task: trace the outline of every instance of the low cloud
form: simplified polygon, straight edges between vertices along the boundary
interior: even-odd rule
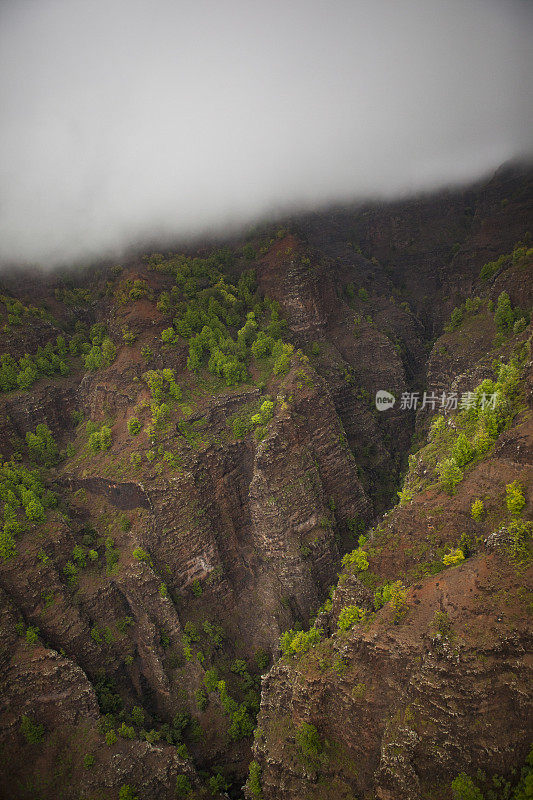
[[[401,194],[472,180],[513,157],[531,153],[533,120],[532,61],[533,5],[527,0],[271,0],[267,3],[247,0],[5,0],[1,10],[0,59],[0,262],[34,262],[46,266],[75,263],[158,237],[185,237],[228,230],[266,215],[350,199]]]

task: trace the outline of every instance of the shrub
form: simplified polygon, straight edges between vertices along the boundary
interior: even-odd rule
[[[520,520],[515,518],[510,523],[508,527],[508,533],[510,542],[509,546],[511,557],[520,561],[528,558],[528,544],[533,534],[533,522]]]
[[[357,570],[362,571],[368,570],[369,564],[366,551],[360,548],[358,548],[343,557],[341,562],[344,567],[353,567]]]
[[[484,800],[482,792],[477,788],[471,779],[464,773],[460,773],[452,782],[451,784],[453,800]]]
[[[88,442],[90,448],[93,452],[104,451],[110,448],[112,441],[111,429],[104,424],[99,431],[95,430],[90,433]],[[89,423],[87,427],[89,428]]]
[[[34,645],[38,643],[39,628],[35,626],[29,626],[26,631],[25,637],[27,642],[31,645]]]
[[[219,679],[217,671],[215,667],[213,667],[205,672],[203,680],[205,688],[209,692],[213,692],[217,690]]]
[[[289,655],[300,654],[308,651],[312,646],[320,641],[321,633],[319,629],[312,627],[308,632],[302,631],[296,632],[292,630],[287,631],[280,637],[280,645],[283,655]]]
[[[209,778],[208,783],[209,789],[212,795],[214,796],[220,793],[225,793],[230,785],[223,776],[222,774],[218,773]]]
[[[484,512],[484,505],[482,499],[475,499],[471,506],[471,516],[475,521],[479,521],[482,519]]]
[[[499,295],[494,318],[498,332],[505,334],[511,330],[513,326],[515,318],[512,308],[509,296],[506,292],[503,292]]]
[[[43,523],[45,520],[45,514],[43,506],[41,502],[34,496],[33,498],[29,498],[28,502],[25,505],[25,513],[27,517],[31,522],[38,523]],[[33,493],[29,492],[28,494],[30,495]]]
[[[460,548],[450,549],[450,551],[444,555],[442,561],[445,566],[449,566],[456,565],[460,563],[466,559],[463,552]]]
[[[136,451],[133,451],[130,456],[130,460],[131,464],[135,467],[137,467],[141,464],[142,458],[140,453]]]
[[[204,689],[200,687],[195,693],[195,699],[198,710],[202,712],[207,708],[208,702],[208,698]]]
[[[176,783],[176,795],[180,798],[184,798],[192,793],[192,786],[189,779],[186,775],[181,774],[177,776]]]
[[[68,584],[71,588],[75,588],[77,584],[78,578],[78,569],[69,559],[66,563],[63,569],[63,572],[66,578]]]
[[[22,715],[20,730],[27,743],[32,744],[38,744],[42,742],[45,732],[43,724],[36,723],[27,715]]]
[[[75,545],[72,552],[72,558],[73,560],[79,568],[85,568],[86,564],[86,553],[80,545]]]
[[[152,567],[153,565],[151,557],[149,553],[140,546],[134,549],[132,554],[135,559],[139,561],[147,564]]]
[[[48,467],[55,465],[59,459],[59,451],[57,445],[49,428],[44,424],[40,424],[36,426],[35,433],[30,432],[26,433],[26,440],[28,447],[28,452],[30,459],[41,463]]]
[[[133,727],[128,725],[123,721],[118,731],[119,735],[123,738],[133,740],[135,737],[135,732]]]
[[[519,514],[525,506],[525,500],[523,488],[518,481],[514,481],[513,483],[506,485],[506,504],[509,512],[514,515]]]
[[[131,786],[125,784],[120,787],[119,792],[119,800],[138,800],[138,796]]]
[[[262,796],[261,775],[261,768],[258,762],[253,759],[250,763],[249,767],[248,788],[252,796],[261,800]]]
[[[407,599],[407,590],[400,579],[399,580],[390,585],[390,600],[394,615],[394,622],[398,623],[408,610]]]
[[[284,344],[280,339],[275,345],[273,349],[273,354],[275,359],[272,370],[275,375],[282,375],[288,372],[290,368],[292,354],[294,349],[292,345],[288,344]]]
[[[365,620],[366,616],[366,612],[362,609],[355,605],[349,606],[342,609],[339,615],[338,622],[338,628],[343,631],[346,631],[350,629],[356,624],[358,624]]]
[[[463,472],[453,458],[443,460],[437,464],[436,469],[439,478],[439,482],[442,487],[452,494],[456,486],[463,478]]]
[[[434,615],[432,625],[436,632],[443,637],[447,637],[451,634],[452,630],[452,624],[448,616],[447,612],[443,612],[437,611]]]
[[[142,424],[140,420],[134,417],[128,421],[127,425],[129,433],[134,436],[139,434],[142,428]]]
[[[300,759],[305,762],[315,762],[322,753],[323,747],[317,728],[313,725],[308,723],[304,723],[296,730],[295,739]]]
[[[113,730],[110,730],[106,732],[105,737],[105,741],[108,746],[111,746],[115,744],[118,740],[118,738],[116,734]]]
[[[452,312],[449,323],[445,327],[445,331],[450,332],[456,330],[460,326],[463,321],[464,317],[464,313],[462,307],[455,307]]]
[[[144,723],[144,719],[145,715],[143,709],[138,706],[134,706],[131,713],[131,717],[134,724],[141,728]]]
[[[95,762],[95,758],[94,755],[90,754],[86,754],[83,761],[84,767],[85,769],[89,769],[93,767]]]
[[[472,461],[475,455],[475,451],[464,433],[461,433],[458,438],[452,450],[452,456],[457,466],[461,468],[467,465],[471,461]]]

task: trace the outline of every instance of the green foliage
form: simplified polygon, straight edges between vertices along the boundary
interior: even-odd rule
[[[358,291],[358,298],[362,301],[366,302],[369,300],[369,296],[367,291],[364,288],[360,287]]]
[[[112,441],[112,435],[111,430],[108,425],[104,425],[98,430],[92,430],[93,426],[88,424],[87,428],[92,431],[89,436],[88,443],[90,448],[93,452],[104,451],[108,450],[110,448]]]
[[[42,376],[51,376],[55,374],[68,375],[70,370],[65,358],[70,354],[66,347],[64,336],[58,336],[55,344],[49,341],[44,347],[39,347],[34,355],[26,354],[17,361],[9,354],[5,353],[0,356],[0,392],[8,392],[16,389],[27,390]],[[73,346],[69,348],[73,353],[76,348],[76,336],[70,341]]]
[[[138,800],[138,796],[131,786],[123,783],[119,790],[119,800]]]
[[[198,710],[202,712],[207,708],[208,702],[208,698],[204,689],[200,688],[195,691],[195,699]]]
[[[442,487],[451,494],[455,488],[463,479],[463,472],[456,462],[454,458],[449,458],[437,463],[436,470],[439,477],[439,482]]]
[[[123,341],[128,345],[132,345],[137,339],[137,334],[126,326],[122,330]]]
[[[248,788],[253,797],[259,800],[263,797],[261,782],[261,775],[262,773],[261,768],[258,762],[252,759],[249,766],[249,775],[247,783]]]
[[[178,798],[185,798],[192,793],[192,786],[189,779],[186,775],[181,774],[177,776],[176,783],[176,794]]]
[[[460,773],[452,782],[451,786],[452,790],[453,800],[484,800],[482,792],[477,788],[471,779],[464,773]]]
[[[442,561],[445,566],[453,566],[458,564],[465,560],[464,552],[459,548],[454,548],[444,555]]]
[[[450,319],[450,321],[446,327],[445,325],[445,331],[450,332],[455,330],[460,326],[463,321],[464,317],[464,313],[461,307],[455,307],[452,312]]]
[[[400,579],[398,580],[388,586],[387,594],[389,595],[390,599],[391,607],[393,611],[393,618],[396,625],[408,611],[407,598],[407,590]]]
[[[488,280],[501,271],[511,266],[516,266],[523,267],[533,255],[533,249],[524,246],[518,242],[513,251],[510,253],[502,255],[496,260],[487,263],[481,268],[480,277],[483,280]]]
[[[106,537],[105,544],[106,571],[108,575],[115,574],[117,567],[119,559],[119,554],[118,550],[114,546],[114,541],[112,537]]]
[[[313,626],[308,632],[302,631],[296,631],[290,630],[283,633],[280,639],[280,645],[283,655],[289,655],[302,654],[308,651],[311,647],[319,642],[321,638],[321,631]]]
[[[471,516],[475,521],[479,521],[482,519],[484,512],[484,505],[482,500],[478,498],[478,499],[474,500],[471,506]]]
[[[85,769],[89,769],[93,767],[95,763],[95,759],[94,755],[87,753],[84,757],[83,764]]]
[[[111,746],[113,746],[118,740],[118,738],[116,734],[113,730],[110,730],[106,732],[105,737],[105,741],[106,745]]]
[[[191,585],[192,592],[195,597],[199,597],[202,596],[203,592],[202,586],[199,580],[198,579],[194,579]]]
[[[257,708],[251,708],[248,702],[239,704],[228,694],[225,680],[220,680],[217,686],[222,707],[225,712],[230,718],[230,724],[228,732],[232,739],[238,740],[252,735],[255,725],[254,719]]]
[[[36,470],[30,470],[15,461],[0,463],[0,555],[5,559],[13,557],[16,552],[15,537],[24,529],[25,524],[21,517],[22,510],[26,519],[36,524],[44,523],[45,519],[45,509],[55,504],[56,500],[54,494],[46,490]]]
[[[302,762],[312,765],[318,761],[323,751],[323,745],[317,729],[314,725],[307,723],[302,723],[297,730],[295,734],[295,739],[299,757]]]
[[[294,349],[292,345],[279,341],[275,343],[272,353],[275,359],[272,370],[275,375],[284,375],[289,371],[291,362],[291,357]]]
[[[134,706],[131,712],[131,717],[134,724],[139,727],[143,727],[145,715],[142,708],[138,706]]]
[[[525,498],[523,488],[519,482],[515,480],[514,482],[506,485],[506,502],[507,508],[511,514],[516,515],[521,512],[525,505]]]
[[[275,342],[282,334],[285,324],[280,318],[277,305],[266,300],[261,302],[257,294],[255,276],[252,270],[241,274],[236,284],[229,283],[224,275],[224,271],[233,258],[229,251],[219,251],[206,258],[190,258],[182,255],[151,262],[155,268],[174,275],[177,282],[169,296],[161,297],[162,310],[167,313],[174,307],[177,311],[172,327],[165,330],[162,336],[165,345],[175,345],[180,337],[189,341],[188,368],[195,373],[205,366],[211,373],[220,376],[230,387],[249,379],[248,364],[251,357],[260,358],[271,354]],[[250,255],[254,248],[246,245],[244,251]]]
[[[28,744],[40,744],[44,738],[45,732],[44,725],[34,722],[28,715],[22,714],[20,729],[24,738]]]
[[[39,628],[35,626],[28,626],[26,631],[25,636],[27,643],[33,646],[38,643]]]
[[[459,468],[462,468],[472,461],[475,456],[475,450],[468,440],[465,434],[461,433],[454,445],[452,452],[452,457]]]
[[[126,722],[122,722],[122,723],[118,730],[119,735],[123,738],[133,740],[135,737],[135,731],[133,727],[126,724]]]
[[[366,612],[362,609],[355,605],[351,605],[343,608],[340,612],[337,625],[340,630],[345,631],[349,630],[356,624],[363,622],[366,618]]]
[[[219,678],[218,673],[215,667],[209,669],[205,672],[203,680],[205,688],[209,692],[213,692],[217,690],[218,686]]]
[[[142,428],[142,424],[140,420],[134,417],[131,417],[127,424],[128,430],[130,434],[135,436],[139,434]]]
[[[247,243],[243,246],[242,251],[243,257],[248,260],[252,260],[256,258],[256,252],[254,247],[251,243]]]
[[[364,571],[368,570],[369,565],[367,552],[360,547],[342,557],[342,562],[343,567],[350,568],[350,571]]]
[[[114,680],[109,675],[101,674],[95,682],[94,686],[100,710],[103,715],[108,714],[114,714],[120,712],[123,706],[122,700],[120,696],[117,692]]]
[[[139,546],[134,549],[132,554],[135,559],[139,561],[148,564],[151,568],[153,565],[152,560],[150,554],[145,550]]]
[[[527,560],[529,556],[529,544],[533,535],[533,522],[514,518],[509,524],[507,530],[509,538],[509,553],[514,560],[521,561]]]
[[[84,365],[87,370],[94,371],[110,366],[116,358],[116,348],[112,341],[109,337],[104,337],[100,344],[98,336],[92,338],[93,344],[90,350],[85,357]]]
[[[30,432],[26,433],[26,440],[28,447],[28,453],[31,460],[39,462],[48,467],[54,466],[59,461],[59,451],[56,443],[50,430],[46,424],[41,423],[36,426],[35,433]]]
[[[220,793],[225,793],[228,788],[229,790],[230,784],[226,780],[220,772],[215,775],[210,776],[208,783],[209,789],[212,795],[214,796]]]

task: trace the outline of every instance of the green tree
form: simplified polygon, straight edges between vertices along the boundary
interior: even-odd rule
[[[510,513],[515,515],[521,512],[525,505],[525,498],[522,485],[516,480],[513,482],[506,485],[506,504]]]
[[[462,468],[472,461],[475,455],[475,451],[464,433],[461,433],[458,438],[453,448],[452,456],[459,468]]]
[[[484,800],[482,792],[477,788],[471,779],[464,773],[460,773],[452,782],[452,790],[453,800]]]
[[[504,334],[510,331],[513,327],[515,316],[513,312],[509,296],[506,292],[502,292],[498,298],[497,305],[494,317],[497,328],[499,332]]]
[[[21,732],[28,744],[38,744],[42,742],[45,732],[44,725],[35,722],[27,715],[22,715],[21,724],[20,726]]]
[[[453,457],[437,463],[436,469],[439,479],[440,485],[446,490],[452,494],[457,484],[461,482],[463,478],[463,472]]]
[[[338,628],[343,631],[346,631],[350,629],[355,625],[365,620],[366,616],[366,612],[362,609],[355,605],[347,606],[342,609],[339,615],[338,622]]]
[[[482,518],[484,513],[484,505],[482,500],[478,498],[478,499],[474,500],[471,506],[471,513],[472,519],[479,522]]]

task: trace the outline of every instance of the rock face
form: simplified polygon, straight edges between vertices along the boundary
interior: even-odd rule
[[[34,325],[24,318],[18,339],[0,330],[0,348],[18,358],[74,328],[76,320],[104,325],[118,352],[110,365],[89,372],[74,354],[67,377],[42,377],[27,390],[0,393],[0,450],[4,458],[29,464],[25,435],[46,423],[63,453],[60,460],[40,473],[59,500],[42,525],[28,526],[17,538],[17,555],[0,562],[0,657],[2,664],[0,737],[4,750],[0,795],[30,799],[36,786],[43,798],[114,797],[127,785],[143,797],[170,798],[190,786],[194,797],[215,796],[226,783],[237,798],[248,771],[254,713],[262,696],[254,747],[264,798],[378,797],[382,800],[450,797],[449,782],[459,771],[508,774],[526,755],[529,724],[525,574],[487,545],[458,567],[433,575],[427,566],[463,534],[490,539],[501,510],[495,500],[490,522],[476,524],[470,516],[471,497],[501,495],[514,479],[530,487],[531,434],[529,413],[523,411],[451,497],[431,487],[385,517],[371,537],[373,582],[346,574],[318,618],[323,640],[301,657],[277,660],[280,633],[309,626],[337,580],[342,558],[393,503],[414,431],[422,440],[429,418],[400,408],[377,412],[373,397],[380,388],[399,396],[426,386],[468,392],[491,373],[495,356],[507,361],[530,334],[522,329],[495,348],[496,324],[486,302],[508,291],[514,307],[531,305],[531,263],[508,264],[487,283],[476,278],[484,261],[510,251],[527,229],[525,207],[531,176],[503,172],[485,186],[402,204],[334,211],[289,221],[287,230],[253,243],[257,254],[246,260],[236,242],[228,283],[253,265],[260,292],[277,302],[294,350],[285,372],[258,361],[246,384],[231,388],[187,368],[188,342],[162,345],[161,334],[173,321],[159,295],[173,292],[170,277],[139,259],[118,270],[73,277],[67,287],[59,278],[4,280],[4,293],[48,310]],[[336,623],[345,605],[373,610],[375,583],[403,579],[410,611],[396,625],[387,605],[362,625],[340,634]],[[155,431],[150,429],[151,399],[143,373],[170,368],[182,390],[176,418]],[[431,344],[458,299],[473,289],[486,303],[477,315]],[[235,418],[250,419],[268,398],[273,404],[272,418],[258,430],[234,434]],[[299,732],[305,722],[317,727],[321,751],[302,759]],[[88,434],[104,425],[112,431],[110,448],[91,451]],[[23,715],[44,732],[33,741],[23,737]],[[129,434],[127,423],[138,415],[146,426],[140,434]],[[424,484],[425,461],[409,469]],[[531,400],[531,374],[524,384]]]
[[[505,503],[506,486],[521,485],[526,499],[519,515],[521,520],[533,519],[533,440],[531,328],[499,345],[493,319],[482,310],[470,321],[437,339],[429,360],[428,380],[440,390],[470,391],[494,373],[494,359],[507,362],[513,353],[527,353],[520,386],[526,406],[518,404],[511,426],[499,436],[493,449],[467,472],[451,496],[428,479],[428,460],[423,451],[410,459],[410,471],[424,488],[384,517],[364,546],[370,561],[368,572],[342,574],[329,610],[320,614],[315,624],[322,632],[322,641],[307,652],[282,658],[263,679],[261,707],[253,752],[265,798],[379,798],[383,800],[416,800],[427,797],[451,799],[451,780],[460,773],[485,775],[484,783],[503,775],[509,780],[528,754],[533,728],[531,697],[531,628],[528,608],[533,576],[530,556],[519,562],[510,555],[512,518]],[[400,580],[405,593],[399,615],[389,603],[376,611],[374,588]],[[443,571],[442,554],[457,548],[459,541],[475,543],[470,559]],[[517,286],[516,269],[512,265],[489,291],[493,296]],[[355,606],[367,612],[366,622],[343,630],[342,612]],[[521,267],[522,295],[530,305],[532,259]],[[301,734],[307,724],[317,729],[319,742],[313,750],[302,744]],[[473,520],[472,503],[481,498],[485,507],[480,517]],[[419,411],[418,422],[421,433],[429,427]]]

